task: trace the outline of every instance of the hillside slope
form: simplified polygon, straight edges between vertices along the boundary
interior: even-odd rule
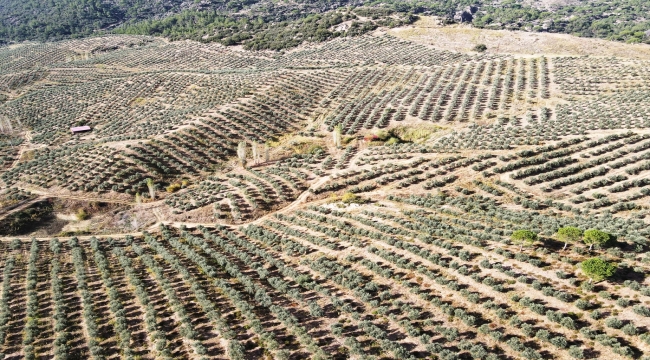
[[[497,32],[506,45],[497,52],[491,42],[485,52],[452,51],[455,42],[417,28],[411,27],[334,39],[281,52],[245,50],[241,47],[131,35],[110,35],[40,44],[28,43],[0,48],[0,273],[0,351],[6,358],[277,359],[646,359],[650,354],[649,208],[650,150],[649,73],[644,48],[621,44],[621,56],[580,56],[588,45],[570,46],[561,54],[536,53],[527,44],[517,47],[519,33]],[[71,127],[90,126],[89,132],[71,134]]]
[[[83,37],[114,32],[123,34],[164,36],[170,39],[189,39],[208,42],[219,42],[225,45],[246,45],[250,49],[268,49],[279,50],[296,46],[306,42],[318,42],[341,36],[351,36],[363,34],[378,27],[394,27],[409,23],[417,16],[437,16],[443,18],[444,23],[471,23],[475,28],[518,30],[528,32],[564,33],[592,38],[600,38],[629,43],[649,43],[650,21],[643,16],[650,10],[646,2],[634,0],[593,0],[586,2],[507,0],[495,2],[472,0],[305,0],[297,1],[243,0],[205,0],[201,1],[161,0],[106,1],[84,0],[43,1],[29,0],[1,0],[0,5],[0,43],[30,40],[41,41]],[[355,22],[338,26],[350,19],[352,15]]]

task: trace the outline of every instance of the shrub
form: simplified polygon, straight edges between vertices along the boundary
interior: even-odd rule
[[[571,346],[568,351],[569,355],[570,356],[575,359],[583,359],[585,358],[583,349],[575,346]]]
[[[650,308],[647,307],[643,305],[637,305],[633,307],[633,311],[637,314],[647,317],[650,317]]]
[[[84,220],[88,219],[90,216],[83,208],[81,208],[77,210],[76,215],[77,220],[81,221]]]
[[[621,329],[619,328],[623,327],[623,322],[619,319],[615,317],[611,317],[607,319],[606,319],[605,323],[608,327],[616,329]]]
[[[474,46],[472,50],[476,52],[485,52],[487,50],[487,46],[484,44],[476,44],[478,45]]]
[[[577,307],[581,310],[586,310],[590,307],[590,303],[589,302],[582,299],[580,299],[575,302],[576,307]]]
[[[595,320],[602,318],[602,314],[600,310],[595,310],[591,312],[590,317]]]
[[[616,302],[617,305],[621,307],[625,307],[629,306],[630,302],[630,300],[625,298],[619,298]]]
[[[633,324],[629,323],[624,326],[621,329],[626,335],[633,336],[638,334],[638,330]]]
[[[173,183],[166,187],[166,191],[169,193],[173,193],[181,189],[181,184],[177,183]]]
[[[568,344],[566,337],[562,336],[556,336],[558,337],[551,338],[550,341],[553,345],[559,348],[566,348]]]
[[[342,196],[341,201],[346,204],[348,204],[355,203],[360,204],[365,202],[362,198],[353,193],[349,192],[347,192]]]

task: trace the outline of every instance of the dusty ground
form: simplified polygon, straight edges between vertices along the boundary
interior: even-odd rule
[[[635,59],[650,59],[650,46],[643,44],[625,44],[599,39],[581,38],[565,34],[537,33],[517,31],[476,29],[469,25],[441,26],[435,17],[423,17],[411,26],[393,29],[388,31],[389,34],[405,39],[430,45],[439,49],[463,52],[469,52],[478,44],[485,44],[488,48],[487,53],[503,54],[555,56],[559,55],[590,56],[614,56]]]

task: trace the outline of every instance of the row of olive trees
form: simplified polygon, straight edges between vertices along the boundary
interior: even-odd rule
[[[146,331],[156,350],[156,354],[159,358],[168,360],[173,358],[170,348],[164,333],[160,328],[158,324],[158,314],[148,293],[145,284],[139,277],[135,268],[133,267],[131,258],[126,256],[123,248],[119,247],[114,247],[112,253],[117,257],[118,261],[126,276],[127,282],[133,288],[139,302],[145,311],[144,316]]]
[[[117,341],[122,353],[120,354],[126,359],[133,359],[133,355],[131,349],[131,333],[128,327],[128,321],[126,315],[126,311],[120,298],[118,290],[112,279],[108,261],[97,239],[94,236],[90,241],[92,251],[104,285],[106,288],[109,298],[109,306],[114,318],[113,324],[115,332],[118,336]]]
[[[83,308],[83,315],[88,335],[88,347],[93,359],[105,359],[104,350],[100,344],[101,336],[100,337],[98,322],[100,319],[95,309],[97,303],[88,285],[84,261],[84,252],[77,238],[73,238],[68,242],[71,249],[74,268],[77,281],[77,288],[81,295]]]
[[[27,276],[27,284],[26,288],[27,296],[27,322],[25,326],[23,337],[23,341],[25,357],[27,359],[36,359],[36,354],[34,341],[38,331],[39,317],[39,311],[38,313],[39,304],[37,288],[38,276],[38,272],[37,263],[39,255],[39,249],[37,240],[33,238],[31,246]]]
[[[50,249],[53,253],[53,257],[51,263],[51,270],[50,275],[52,294],[54,304],[53,317],[55,321],[54,328],[56,335],[54,342],[54,351],[55,359],[60,360],[67,360],[70,348],[68,344],[70,334],[68,328],[68,309],[65,300],[63,289],[63,283],[60,276],[61,266],[58,258],[61,251],[61,243],[56,239],[50,240]]]

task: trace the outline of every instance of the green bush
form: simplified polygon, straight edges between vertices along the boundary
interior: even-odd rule
[[[484,44],[478,44],[471,50],[478,52],[485,52],[487,50],[487,46]]]

